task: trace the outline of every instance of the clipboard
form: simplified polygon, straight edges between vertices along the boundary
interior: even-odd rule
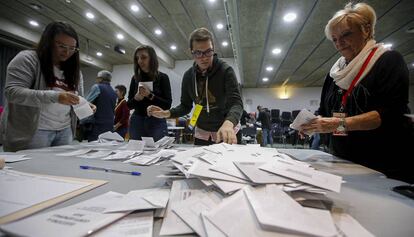
[[[70,177],[56,176],[47,175],[31,173],[27,173],[29,174],[47,177],[63,180],[83,182],[90,183],[90,185],[76,190],[45,201],[20,210],[2,217],[0,217],[0,224],[4,224],[21,219],[45,209],[63,202],[79,195],[96,188],[105,184],[109,181],[104,180],[86,179]]]

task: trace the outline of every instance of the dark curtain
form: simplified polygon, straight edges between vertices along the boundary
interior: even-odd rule
[[[0,105],[4,107],[4,100],[5,102],[4,93],[4,89],[5,85],[6,77],[7,66],[12,59],[17,55],[17,53],[21,51],[23,49],[12,46],[6,45],[1,42],[0,43]]]

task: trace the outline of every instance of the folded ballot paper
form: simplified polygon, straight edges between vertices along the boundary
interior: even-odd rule
[[[108,131],[108,132],[103,133],[98,136],[98,140],[101,142],[108,141],[116,141],[123,142],[124,140],[125,139],[118,134],[119,133],[113,132]]]
[[[308,123],[317,117],[309,111],[305,109],[302,109],[296,117],[294,121],[290,124],[290,128],[297,130],[300,130],[300,127],[304,124]],[[313,135],[311,134],[306,134],[309,135]]]

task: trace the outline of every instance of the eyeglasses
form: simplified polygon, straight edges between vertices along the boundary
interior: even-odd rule
[[[68,52],[73,53],[79,51],[79,48],[71,46],[66,45],[58,41],[56,41],[56,43],[59,48],[59,49],[63,50],[67,50]]]
[[[192,51],[192,55],[197,58],[202,58],[203,56],[206,57],[210,57],[214,54],[214,50],[210,48],[205,51],[195,50]]]

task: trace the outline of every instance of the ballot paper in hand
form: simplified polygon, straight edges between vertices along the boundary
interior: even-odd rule
[[[153,82],[151,81],[147,82],[139,82],[139,87],[145,87],[152,92],[153,90]]]
[[[309,111],[305,109],[302,109],[295,119],[290,125],[290,128],[297,130],[300,130],[300,127],[304,124],[308,123],[317,117]],[[309,135],[313,135],[311,134],[306,134]]]
[[[80,96],[79,97],[79,104],[73,105],[72,106],[74,110],[75,113],[79,119],[80,120],[81,120],[90,116],[93,115],[93,111],[89,104],[89,102],[84,98]]]

